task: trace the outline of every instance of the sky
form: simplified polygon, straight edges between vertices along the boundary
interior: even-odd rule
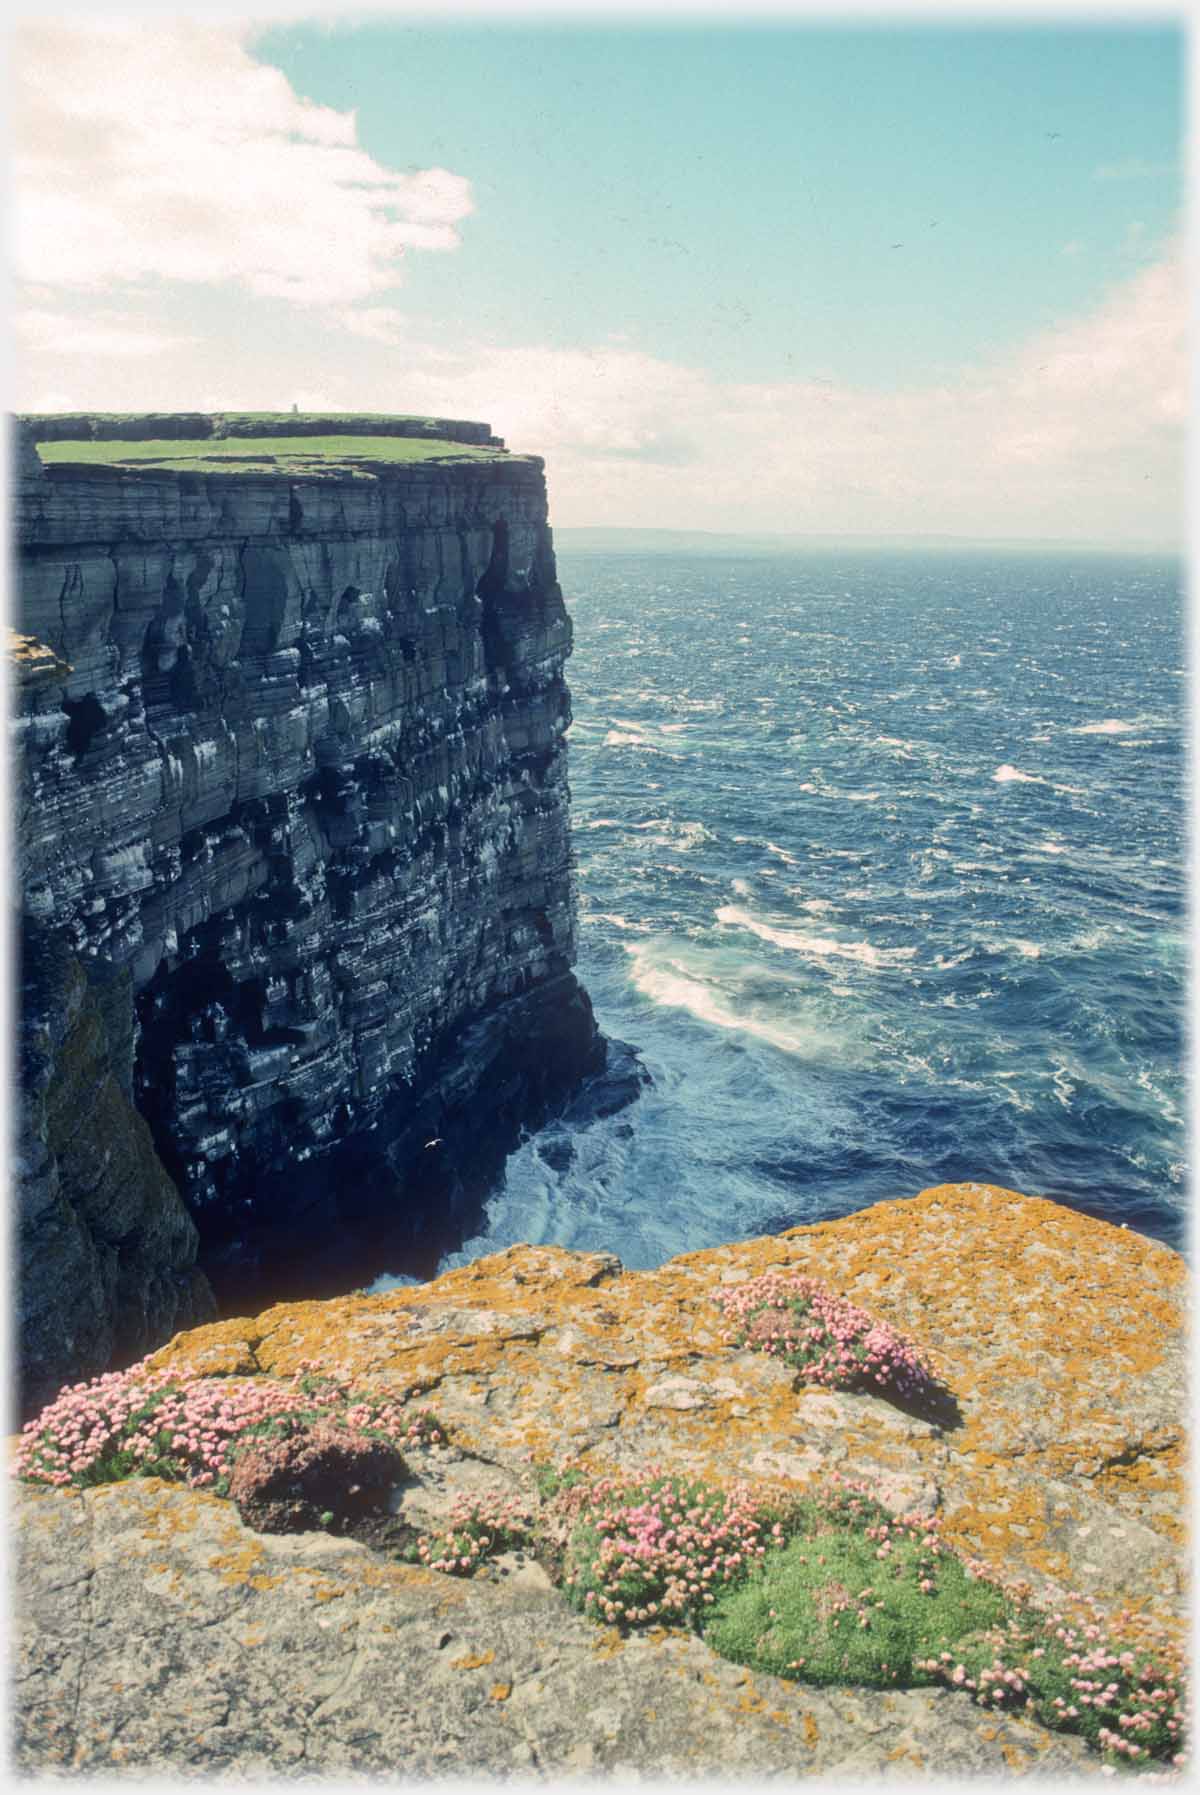
[[[718,16],[428,16],[409,10],[282,14],[263,0],[254,14],[84,11],[24,22],[11,38],[10,222],[16,409],[351,409],[434,413],[487,420],[512,448],[545,456],[554,523],[685,529],[1043,538],[1174,547],[1181,541],[1186,380],[1182,255],[1184,33],[1169,18],[939,14],[831,23],[800,12],[749,23]]]

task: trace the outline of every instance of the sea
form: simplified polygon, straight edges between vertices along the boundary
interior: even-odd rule
[[[632,1106],[583,1128],[552,1123],[513,1154],[479,1230],[442,1268],[521,1241],[608,1250],[636,1269],[687,1251],[839,1216],[949,1180],[974,1180],[1052,1199],[1184,1249],[1186,1234],[1186,634],[1179,562],[1163,557],[1017,552],[830,550],[799,553],[559,553],[559,573],[575,622],[570,753],[581,975],[605,1033],[635,1045],[653,1081]]]

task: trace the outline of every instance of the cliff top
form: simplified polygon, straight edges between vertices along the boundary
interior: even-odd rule
[[[300,412],[186,412],[20,414],[16,423],[39,443],[64,441],[131,442],[151,440],[216,440],[241,437],[350,435],[434,439],[503,448],[502,440],[492,435],[489,423],[412,414]]]
[[[117,468],[159,468],[172,471],[229,474],[263,472],[311,473],[333,465],[341,469],[436,460],[492,461],[509,458],[504,448],[430,437],[334,435],[267,435],[260,437],[239,436],[221,439],[71,440],[37,441],[39,458],[49,466],[109,466]]]
[[[314,473],[330,467],[344,471],[385,464],[508,458],[504,444],[484,422],[403,414],[260,412],[165,412],[128,414],[93,413],[23,414],[15,420],[22,445],[34,445],[43,465],[102,467],[206,473]]]

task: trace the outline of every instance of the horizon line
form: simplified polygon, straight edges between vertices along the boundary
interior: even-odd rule
[[[637,535],[657,537],[683,536],[707,538],[716,541],[814,541],[944,543],[949,545],[1024,546],[1095,550],[1102,552],[1143,552],[1183,557],[1187,551],[1186,543],[1170,543],[1150,538],[1103,539],[1079,537],[962,535],[946,532],[868,531],[826,531],[716,530],[682,526],[649,526],[629,524],[551,524],[556,536],[569,532]]]

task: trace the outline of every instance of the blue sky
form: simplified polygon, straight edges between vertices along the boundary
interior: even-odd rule
[[[131,32],[103,14],[28,26],[15,50],[19,405],[29,408],[326,404],[485,416],[515,447],[545,453],[559,522],[826,531],[911,531],[1171,542],[1179,531],[1183,366],[1180,232],[1184,38],[1170,23],[759,23],[434,22],[394,9],[386,15],[254,25],[233,15],[200,26],[150,13]]]
[[[357,113],[361,143],[389,167],[437,162],[469,177],[478,203],[459,258],[413,260],[405,304],[502,342],[538,322],[542,339],[564,347],[623,330],[637,346],[739,379],[771,380],[784,369],[888,386],[942,377],[1084,307],[1173,229],[1180,204],[1181,43],[1178,29],[871,27],[833,30],[812,25],[651,29],[422,28],[370,20],[354,29],[275,28],[257,44],[303,94]],[[1126,179],[1097,174],[1124,166]]]

